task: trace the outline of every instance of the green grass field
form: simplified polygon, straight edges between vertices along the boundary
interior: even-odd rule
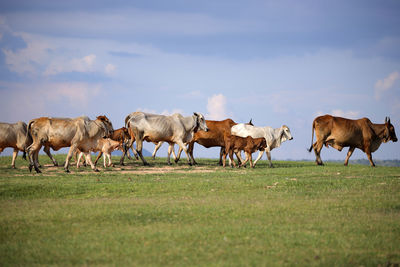
[[[265,160],[259,162],[255,169],[235,169],[218,167],[216,159],[199,159],[199,166],[189,167],[185,161],[171,167],[165,164],[166,159],[148,160],[151,166],[146,168],[137,161],[127,161],[128,167],[100,168],[101,173],[94,173],[88,168],[71,167],[71,174],[64,173],[62,167],[51,167],[49,158],[41,156],[43,174],[29,174],[26,161],[19,159],[16,170],[11,169],[11,157],[0,157],[0,266],[56,265],[177,266],[353,266],[394,266],[400,262],[400,167],[375,167],[352,165],[346,167],[332,162],[322,167],[310,162],[275,162],[275,168],[268,168]],[[58,162],[62,163],[66,155],[57,155]]]

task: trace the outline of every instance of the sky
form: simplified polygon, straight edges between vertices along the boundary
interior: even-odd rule
[[[129,1],[79,0],[60,1],[44,0],[2,0],[0,6],[0,122],[28,121],[41,116],[67,117],[107,115],[116,129],[124,126],[124,119],[130,113],[138,110],[167,115],[178,112],[187,117],[199,111],[206,119],[219,120],[230,118],[237,122],[248,122],[251,118],[255,126],[289,127],[294,138],[272,152],[272,159],[315,159],[314,155],[306,150],[311,144],[312,120],[319,115],[328,114],[354,119],[368,117],[373,123],[382,123],[388,115],[400,138],[400,0],[372,1],[368,0],[306,1],[233,0],[198,1],[186,0]],[[376,159],[400,159],[400,142],[383,144],[372,156]],[[216,148],[206,149],[196,144],[194,157],[218,157],[220,151]],[[345,159],[346,152],[323,148],[321,153],[322,159]],[[365,154],[357,149],[351,158],[366,158]],[[166,144],[157,155],[166,156]],[[151,152],[155,145],[147,143],[144,147]]]

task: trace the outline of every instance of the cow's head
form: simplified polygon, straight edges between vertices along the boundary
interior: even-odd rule
[[[289,127],[285,125],[283,125],[282,128],[281,142],[283,142],[287,140],[292,140],[293,138],[290,131]]]
[[[105,131],[105,136],[103,137],[107,138],[111,137],[114,131],[111,121],[104,115],[101,116],[99,116],[98,115],[97,120],[100,121],[100,125],[101,124],[104,131]]]
[[[196,125],[195,129],[200,130],[206,131],[206,132],[208,131],[208,127],[207,127],[205,119],[203,115],[199,113],[194,112],[194,116],[196,121]]]
[[[397,135],[396,137],[394,126],[391,124],[390,119],[391,118],[387,117],[385,119],[385,132],[383,142],[385,143],[391,140],[394,142],[397,142]]]

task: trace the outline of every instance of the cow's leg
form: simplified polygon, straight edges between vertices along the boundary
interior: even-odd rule
[[[17,167],[15,167],[15,163],[18,153],[18,149],[14,148],[13,152],[12,161],[11,167],[14,169]]]
[[[238,160],[238,164],[240,164],[244,161],[243,160],[241,156],[241,151],[237,151],[236,153],[235,151],[235,154]]]
[[[174,149],[173,150],[174,146],[173,143],[170,143],[168,149],[167,160],[167,164],[170,165],[171,165],[170,158],[171,154]],[[160,142],[156,145],[158,146],[158,145]]]
[[[225,152],[225,148],[223,147],[221,147],[220,150],[219,164],[220,166],[224,166],[225,167],[223,164],[222,159],[222,157]]]
[[[34,161],[38,164],[36,165],[40,168],[42,168],[42,167],[39,162],[38,157],[39,159],[39,151],[41,150],[39,150],[35,152],[34,157]]]
[[[99,172],[99,171],[93,163],[91,159],[91,155],[89,150],[88,152],[85,152],[85,156],[87,160],[87,161],[90,165],[93,171],[98,172]]]
[[[77,158],[76,159],[76,167],[79,168],[80,166],[80,162],[82,158],[83,154],[83,152],[80,152]]]
[[[230,163],[230,167],[236,167],[236,164],[233,157],[233,152],[234,154],[233,149],[230,149],[228,154],[229,154]]]
[[[267,157],[269,161],[269,165],[271,169],[273,166],[271,158],[271,153],[269,149],[267,149],[266,151],[265,149]],[[254,167],[256,163],[257,162],[254,162]]]
[[[144,158],[142,154],[143,142],[143,133],[139,132],[136,128],[134,131],[134,133],[136,141],[136,148],[137,152],[143,163],[143,165],[149,165],[145,159]]]
[[[155,146],[154,150],[152,154],[152,159],[154,160],[156,156],[156,154],[159,149],[163,143],[163,141],[159,141],[161,142],[158,142]]]
[[[319,165],[324,165],[320,156],[320,153],[324,144],[324,142],[319,140],[324,140],[322,139],[318,139],[318,141],[313,144],[314,151],[316,156],[316,164]]]
[[[375,164],[372,159],[372,155],[369,147],[369,145],[366,150],[365,148],[365,153],[366,153],[371,166],[371,167],[375,167]]]
[[[77,148],[77,145],[73,144],[70,148],[68,153],[66,159],[64,166],[64,168],[65,172],[69,173],[70,172],[69,169],[69,163],[74,153]]]
[[[178,162],[180,159],[181,154],[183,150],[183,148],[182,150],[179,146],[178,153],[179,154],[175,155],[175,160],[174,158],[175,162],[175,163],[179,163]],[[192,159],[193,162],[193,159],[190,154],[189,152],[189,155]],[[174,149],[173,152],[174,154]]]
[[[37,143],[33,142],[27,149],[28,156],[29,162],[29,169],[31,173],[33,166],[37,173],[41,173],[40,169],[39,171],[38,160],[38,153],[41,148],[41,143]]]
[[[248,162],[249,160],[249,156],[247,152],[245,152],[245,155],[246,157],[244,161],[242,161],[242,163],[238,166],[243,167],[241,166],[246,167],[247,160]]]
[[[258,155],[255,161],[254,160],[254,165],[260,160],[264,153],[264,151],[267,151],[267,148],[264,149],[266,150],[261,150]]]
[[[188,151],[191,158],[193,164],[196,165],[197,165],[197,163],[194,158],[193,154],[194,146],[194,142],[189,142],[188,147]],[[178,159],[177,159],[178,161],[180,157],[180,153],[178,153]]]
[[[45,146],[44,149],[44,151],[52,161],[54,166],[58,166],[58,164],[56,160],[50,152],[50,148],[49,146]]]
[[[183,140],[179,140],[177,143],[179,146],[185,153],[187,157],[188,163],[191,167],[193,164],[190,157],[189,156],[189,152],[188,154],[187,148],[183,142],[181,141]]]
[[[248,157],[249,157],[250,167],[253,168],[255,167],[255,164],[253,164],[252,157],[252,153],[250,153]]]
[[[225,167],[226,165],[226,158],[227,154],[225,148],[222,155],[222,166]]]
[[[100,150],[99,153],[96,159],[95,160],[94,165],[97,166],[97,163],[99,159],[100,159],[103,154],[102,150],[101,152]]]
[[[348,164],[349,158],[350,158],[355,149],[355,147],[350,147],[347,154],[344,164],[346,167]]]

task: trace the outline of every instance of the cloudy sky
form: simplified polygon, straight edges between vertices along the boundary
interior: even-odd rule
[[[116,128],[122,127],[125,115],[137,110],[163,114],[181,113],[187,116],[196,111],[204,114],[207,119],[221,120],[229,117],[238,122],[247,122],[251,117],[255,125],[278,127],[284,124],[289,126],[294,138],[272,153],[273,159],[314,159],[313,155],[305,150],[310,146],[312,121],[316,116],[327,113],[352,118],[369,117],[373,122],[382,123],[388,115],[400,136],[400,0],[368,1],[308,1],[231,0],[199,1],[186,0],[102,1],[5,0],[0,2],[0,122],[28,121],[39,116],[67,117],[107,115]],[[400,159],[400,142],[383,145],[372,157],[379,159]],[[344,159],[346,153],[324,148],[322,152],[322,159]],[[218,149],[200,149],[196,146],[195,156],[218,157]],[[359,150],[352,158],[367,158]],[[153,145],[148,144],[145,148],[152,151]],[[158,155],[165,156],[165,148]]]

